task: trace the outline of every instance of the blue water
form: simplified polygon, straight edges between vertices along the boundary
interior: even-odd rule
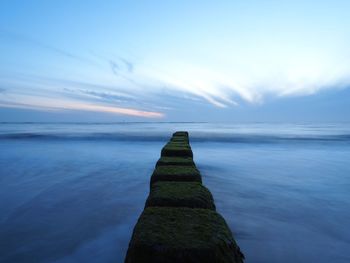
[[[14,124],[0,123],[0,262],[123,262],[132,230],[143,208],[149,189],[149,179],[162,147],[173,131],[183,129],[189,130],[196,163],[202,174],[204,183],[212,192],[219,212],[224,216],[246,257],[246,262],[350,262],[350,124],[267,124],[151,123],[77,124],[18,123]]]

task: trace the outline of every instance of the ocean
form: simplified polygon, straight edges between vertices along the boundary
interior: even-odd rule
[[[123,262],[133,228],[144,206],[149,190],[149,180],[162,147],[176,130],[188,130],[195,161],[202,174],[203,182],[212,192],[218,211],[224,216],[245,256],[247,263],[350,262],[350,123],[330,123],[326,124],[294,123],[279,124],[269,123],[65,123],[0,123],[0,262],[53,262],[57,263],[76,262]]]

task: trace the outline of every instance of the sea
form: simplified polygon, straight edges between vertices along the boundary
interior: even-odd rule
[[[123,123],[0,123],[0,263],[42,262],[63,263],[86,262],[123,262],[134,226],[143,209],[149,190],[149,180],[162,147],[169,139],[175,130],[188,130],[195,161],[203,177],[203,182],[213,194],[218,212],[223,215],[248,263],[350,262],[350,123],[149,123]]]

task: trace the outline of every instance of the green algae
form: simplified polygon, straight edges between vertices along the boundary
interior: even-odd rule
[[[174,207],[202,208],[215,210],[214,200],[211,194],[208,189],[198,182],[157,182],[152,185],[150,193],[145,206]]]
[[[189,208],[149,207],[144,210],[137,223],[134,230],[125,261],[127,263],[161,263],[189,262],[214,263],[243,263],[243,256],[233,238],[232,234],[225,221],[219,214],[212,210],[207,209]]]
[[[184,141],[188,142],[189,140],[190,139],[186,136],[174,136],[169,140],[174,141],[172,140]]]
[[[170,143],[174,143],[181,144],[189,146],[189,140],[177,139],[172,139],[168,142]]]
[[[196,181],[201,182],[201,176],[198,170],[195,166],[186,166],[172,165],[169,165],[165,166],[160,166],[156,167],[151,177],[151,184],[152,184],[157,181]]]
[[[160,166],[171,165],[192,166],[195,166],[195,164],[193,160],[193,158],[189,157],[161,157],[156,164],[156,167]]]
[[[182,142],[189,143],[189,139],[188,134],[187,132],[176,132],[176,134],[175,132],[170,140],[172,142]]]
[[[170,142],[168,143],[163,147],[166,148],[176,148],[191,149],[190,145],[189,144],[174,142]]]
[[[176,137],[176,136],[183,137],[187,137],[188,138],[189,137],[189,133],[186,131],[178,131],[172,134],[174,135],[171,136]]]
[[[165,146],[164,146],[161,152],[161,156],[178,156],[189,157],[193,157],[193,154],[191,149],[189,145],[188,146],[183,144],[169,143]]]
[[[183,143],[189,145],[189,141],[188,139],[178,138],[173,138],[168,142],[175,143],[173,142],[178,143]]]
[[[145,205],[145,209],[139,219],[134,229],[125,261],[127,263],[175,263],[179,262],[186,263],[243,263],[244,256],[235,242],[231,232],[225,221],[215,210],[215,205],[210,191],[201,184],[201,176],[195,165],[187,131],[174,132],[172,139],[162,148],[161,156],[151,177],[151,191]]]
[[[172,146],[185,147],[189,147],[190,149],[190,144],[187,142],[183,140],[172,140],[168,142],[165,146]]]

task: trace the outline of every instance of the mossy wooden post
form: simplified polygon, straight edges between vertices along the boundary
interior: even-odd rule
[[[229,263],[242,263],[244,257],[234,239],[232,234],[223,217],[216,212],[214,201],[210,191],[203,185],[200,173],[193,160],[193,154],[189,142],[188,132],[181,131],[174,133],[170,140],[161,151],[161,156],[150,179],[150,193],[147,199],[144,210],[135,226],[126,256],[125,263]]]
[[[170,182],[164,181],[162,182],[157,182],[152,185],[151,188],[150,194],[146,202],[145,207],[178,207],[199,208],[210,209],[215,210],[215,206],[213,198],[209,190],[200,183],[198,182]]]

